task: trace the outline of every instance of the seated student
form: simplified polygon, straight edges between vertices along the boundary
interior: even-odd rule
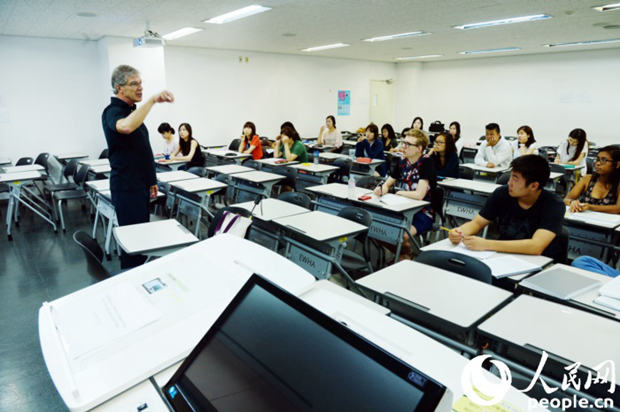
[[[325,125],[321,126],[318,137],[317,143],[320,145],[334,146],[335,147],[329,150],[331,152],[340,152],[342,148],[343,144],[343,140],[340,132],[336,127],[336,119],[332,114],[326,117]]]
[[[179,167],[178,170],[186,170],[191,173],[201,176],[204,176],[204,156],[197,140],[193,138],[191,126],[187,123],[183,123],[178,127],[179,135],[179,146],[170,159],[175,160],[187,161],[188,163]]]
[[[555,160],[555,164],[562,164],[573,165],[577,167],[586,167],[586,158],[588,151],[587,133],[582,129],[578,128],[571,131],[567,139],[561,143],[557,150],[557,154]]]
[[[178,147],[178,143],[173,137],[175,131],[168,122],[164,122],[159,125],[158,130],[164,140],[164,144],[162,153],[169,156],[174,153],[175,153]]]
[[[457,156],[460,157],[461,152],[464,145],[464,142],[462,138],[461,140],[461,130],[460,123],[456,121],[453,121],[449,126],[449,132],[453,139],[457,150]]]
[[[588,210],[610,213],[620,213],[620,148],[616,146],[611,145],[601,148],[598,152],[594,166],[594,173],[586,175],[582,178],[578,182],[567,195],[564,200],[565,205],[570,206],[570,212],[580,212]]]
[[[394,152],[398,146],[398,142],[393,128],[388,122],[382,126],[381,131],[382,138],[381,138],[383,145],[385,151]]]
[[[513,151],[513,157],[516,158],[520,156],[532,154],[538,154],[538,147],[532,130],[529,126],[525,125],[517,128],[517,139],[514,144]]]
[[[604,263],[599,260],[589,256],[580,256],[572,262],[572,266],[588,271],[597,273],[608,276],[613,277],[620,275],[620,271]]]
[[[486,140],[482,142],[477,151],[474,161],[476,165],[492,168],[498,167],[503,168],[508,167],[512,158],[512,149],[509,143],[501,137],[499,125],[495,123],[490,123],[485,126],[485,134]]]
[[[258,160],[263,158],[263,154],[261,142],[260,137],[256,133],[256,128],[253,122],[249,121],[244,124],[241,137],[238,151],[241,153],[246,153],[251,154],[253,160]]]
[[[525,155],[513,160],[511,164],[512,169],[508,185],[504,185],[496,189],[487,200],[483,208],[474,219],[450,231],[449,236],[451,243],[456,244],[462,241],[470,250],[491,250],[500,252],[548,256],[559,262],[563,255],[559,239],[562,229],[565,207],[557,195],[543,189],[550,175],[550,169],[546,160],[539,155]],[[498,221],[499,240],[486,239],[475,235],[481,232],[491,221]]]
[[[308,161],[308,157],[306,149],[301,140],[297,131],[293,128],[292,125],[284,125],[281,130],[274,147],[274,157],[279,158],[284,158],[289,161],[297,161],[304,163]]]
[[[385,160],[384,148],[381,139],[378,138],[378,128],[374,123],[370,123],[366,128],[366,134],[358,138],[355,148],[355,157],[365,157],[373,159],[378,159]],[[377,167],[376,171],[382,176],[386,176],[386,164],[384,163]]]
[[[447,132],[443,132],[438,134],[435,140],[433,149],[429,152],[429,156],[433,159],[435,166],[437,177],[452,177],[457,178],[459,175],[459,161],[455,144],[451,135]]]
[[[423,119],[420,117],[418,116],[414,118],[411,125],[411,129],[423,130]]]
[[[429,143],[429,139],[422,130],[412,129],[406,135],[402,141],[403,158],[399,159],[397,167],[390,171],[390,175],[385,183],[375,188],[374,194],[378,196],[388,193],[391,187],[395,184],[401,189],[395,194],[413,199],[431,201],[431,194],[436,186],[436,174],[433,159],[422,155]],[[425,232],[432,229],[434,213],[432,207],[428,206],[415,214],[413,220],[413,225],[410,230],[412,235]],[[412,251],[407,236],[403,245],[403,259]]]

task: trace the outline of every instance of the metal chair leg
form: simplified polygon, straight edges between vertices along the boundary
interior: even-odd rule
[[[62,208],[62,200],[59,200],[58,203],[58,208],[61,224],[61,228],[62,226],[63,233],[66,233],[66,228],[65,226],[63,213]]]

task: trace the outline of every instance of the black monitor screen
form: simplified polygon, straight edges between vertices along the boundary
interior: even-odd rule
[[[176,411],[343,411],[350,410],[421,411],[434,410],[445,388],[294,296],[282,290],[256,275],[254,275],[164,388],[164,394]]]

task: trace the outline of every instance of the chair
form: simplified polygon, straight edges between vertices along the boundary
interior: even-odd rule
[[[502,185],[507,185],[510,178],[511,172],[509,171],[505,171],[496,179],[496,183]]]
[[[36,158],[34,161],[34,164],[37,164],[45,168],[46,170],[46,172],[48,167],[47,162],[49,157],[49,153],[40,153]]]
[[[594,169],[595,158],[590,157],[586,157],[586,174],[592,174]]]
[[[478,149],[466,147],[463,147],[459,156],[462,163],[470,163],[474,162],[474,159]]]
[[[103,280],[113,276],[103,265],[103,251],[97,242],[84,231],[76,231],[73,235],[74,240],[83,251],[87,262],[87,272],[93,277],[98,280]]]
[[[550,163],[550,172],[555,172],[562,173],[563,176],[559,178],[555,188],[556,193],[562,197],[569,191],[569,179],[566,173],[566,169],[561,165],[553,163]]]
[[[33,159],[30,157],[23,157],[18,159],[15,165],[18,166],[28,165],[32,165],[33,163]]]
[[[238,151],[240,144],[240,139],[236,138],[238,139],[233,139],[231,143],[229,145],[228,150],[237,151]]]
[[[87,178],[89,167],[86,165],[82,165],[76,172],[74,176],[74,181],[78,188],[71,190],[66,190],[58,191],[53,193],[53,199],[58,202],[57,205],[57,211],[60,217],[61,225],[63,232],[66,232],[66,228],[64,220],[63,209],[62,205],[64,201],[75,199],[83,199],[87,197],[86,193],[83,189],[83,185]]]
[[[468,167],[460,166],[459,167],[459,177],[463,179],[472,180],[473,180],[474,174],[474,170]]]
[[[100,153],[99,158],[100,159],[105,159],[109,158],[109,150],[106,148]]]
[[[559,261],[554,263],[567,264],[568,260],[568,253],[570,234],[569,230],[563,225],[562,231],[559,237],[559,242],[562,254],[561,255]]]
[[[346,158],[336,158],[332,164],[334,166],[340,168],[331,174],[328,179],[328,183],[338,182],[339,183],[344,183],[344,178],[349,177],[352,166],[352,159]]]
[[[278,200],[281,200],[293,204],[303,207],[307,209],[311,209],[311,204],[312,202],[309,196],[304,193],[298,192],[284,192],[278,196]]]
[[[248,167],[258,170],[260,170],[260,164],[256,161],[251,158],[249,158],[242,163],[242,165]]]
[[[370,240],[368,237],[368,229],[353,237],[362,245],[362,255],[349,248],[345,249],[342,256],[341,265],[345,271],[349,273],[368,274],[374,271],[372,266],[370,252]],[[350,206],[342,209],[338,212],[337,216],[360,224],[370,228],[372,221],[372,216],[366,209]],[[354,275],[353,280],[359,277]],[[354,242],[348,242],[354,246]],[[376,245],[378,249],[380,247]]]
[[[77,166],[77,160],[72,160],[63,170],[63,166],[55,156],[52,156],[47,159],[48,175],[51,181],[47,181],[44,186],[43,189],[46,196],[52,197],[53,193],[61,191],[72,190],[77,189],[77,185],[69,180],[68,177],[73,175]],[[74,171],[69,174],[70,171]]]
[[[435,250],[423,251],[416,259],[417,262],[422,263],[459,274],[488,284],[492,283],[492,276],[490,268],[480,260],[469,256],[449,251]]]
[[[232,206],[227,206],[218,210],[215,214],[208,228],[207,237],[209,238],[213,237],[217,226],[217,222],[218,222],[222,219],[225,212],[227,211],[233,213],[238,214],[244,217],[249,218],[252,216],[249,210],[243,208]],[[246,239],[249,231],[246,234]]]
[[[359,187],[370,190],[374,190],[378,185],[382,179],[380,177],[372,176],[362,176],[358,178],[357,178],[355,182],[356,183],[356,187]]]

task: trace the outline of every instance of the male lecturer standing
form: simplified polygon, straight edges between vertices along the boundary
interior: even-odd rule
[[[157,190],[154,160],[147,129],[143,122],[155,103],[174,102],[174,96],[169,91],[163,91],[151,97],[137,109],[135,103],[142,101],[142,82],[137,70],[127,65],[122,65],[115,68],[112,74],[111,82],[115,95],[102,113],[102,123],[109,150],[109,159],[111,168],[110,185],[112,200],[120,226],[148,222],[149,218],[149,198],[156,198]],[[121,252],[121,269],[132,268],[145,262],[145,256],[130,256]]]

